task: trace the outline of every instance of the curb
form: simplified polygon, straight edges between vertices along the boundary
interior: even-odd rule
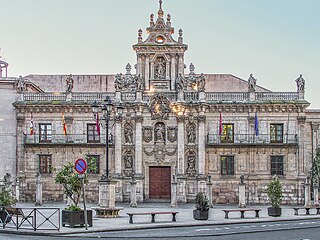
[[[176,223],[168,225],[169,224],[163,225],[137,226],[128,227],[122,228],[100,229],[84,231],[86,230],[79,231],[65,232],[53,232],[33,231],[31,230],[29,231],[9,229],[0,229],[0,234],[28,235],[29,236],[53,236],[66,237],[70,235],[81,234],[93,233],[102,232],[135,231],[147,229],[171,228],[179,227],[180,228],[186,227],[209,226],[233,225],[246,224],[262,223],[279,222],[289,222],[309,220],[320,220],[320,217],[300,217],[302,218],[294,219],[290,218],[280,219],[260,220],[262,221],[256,220],[245,220],[240,222],[238,219],[233,219],[238,221],[237,222],[223,222],[215,223],[209,222],[189,223],[191,224],[185,223]]]

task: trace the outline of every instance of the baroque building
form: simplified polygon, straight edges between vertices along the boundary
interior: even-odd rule
[[[184,41],[182,29],[178,30],[178,39],[175,39],[170,14],[164,15],[161,0],[157,16],[150,14],[150,23],[147,29],[147,38],[143,39],[142,29],[138,30],[138,42],[132,46],[137,56],[137,62],[133,67],[127,63],[124,73],[113,75],[31,75],[14,80],[16,101],[13,103],[16,121],[16,166],[11,174],[19,179],[21,200],[35,201],[35,176],[38,172],[42,175],[44,201],[60,201],[64,199],[62,188],[54,182],[55,173],[52,169],[60,169],[62,165],[80,158],[93,158],[97,165],[97,171],[91,173],[91,180],[87,188],[89,201],[98,201],[98,180],[106,169],[106,153],[108,153],[110,175],[117,180],[116,191],[116,201],[130,201],[130,182],[133,176],[137,183],[137,191],[138,201],[159,200],[170,200],[172,195],[172,182],[177,181],[177,202],[191,202],[198,191],[206,192],[208,180],[212,180],[212,195],[213,203],[238,203],[238,186],[241,175],[246,185],[246,202],[251,203],[267,203],[266,186],[274,174],[279,176],[284,188],[284,203],[297,204],[303,201],[303,186],[311,166],[311,160],[318,142],[319,120],[320,110],[307,110],[309,103],[304,99],[305,89],[302,75],[296,79],[297,92],[273,92],[258,85],[252,73],[246,81],[230,74],[197,74],[192,62],[187,71],[184,55],[188,48]],[[92,105],[95,100],[101,105],[106,98],[111,100],[113,107],[110,118],[107,138],[105,125],[97,125],[97,116],[92,114]],[[119,105],[124,106],[124,112],[120,115],[116,110]],[[97,114],[103,119],[103,112]],[[6,79],[2,78],[0,82],[4,83]],[[106,145],[107,140],[109,148],[107,152]]]

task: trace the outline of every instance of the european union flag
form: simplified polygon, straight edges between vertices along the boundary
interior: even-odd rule
[[[259,123],[257,113],[255,113],[255,125],[254,123],[255,135],[258,136],[259,134]]]

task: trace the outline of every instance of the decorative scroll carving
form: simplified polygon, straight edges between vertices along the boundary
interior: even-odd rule
[[[147,126],[143,127],[143,140],[148,143],[151,141],[152,141],[153,137],[153,136],[152,132],[153,128],[148,126],[146,127]]]
[[[165,156],[174,156],[176,154],[177,150],[176,146],[172,151],[168,151],[168,149],[166,149],[165,145],[157,145],[150,151],[149,151],[145,148],[144,147],[144,152],[147,156],[151,156],[154,155],[154,158],[157,163],[160,164],[164,162],[165,162]]]
[[[165,124],[160,122],[159,122],[155,124],[154,133],[155,138],[155,142],[164,142],[166,141],[165,136],[166,136],[165,129]]]
[[[132,75],[131,72],[131,65],[127,63],[126,68],[127,73],[124,76],[122,73],[118,74],[116,74],[114,82],[116,91],[136,91],[134,90],[143,91],[145,88],[145,83],[143,79],[140,75]]]
[[[176,88],[178,92],[181,91],[198,91],[202,92],[205,91],[205,78],[203,73],[197,76],[194,71],[195,69],[194,65],[191,62],[190,67],[190,72],[188,77],[185,77],[180,73],[176,80]]]
[[[167,137],[168,141],[172,142],[172,143],[176,141],[177,139],[177,131],[178,131],[177,127],[168,127],[167,130]]]
[[[156,94],[150,99],[150,103],[149,106],[152,117],[152,119],[167,119],[169,114],[171,111],[170,105],[171,103],[166,96],[160,93],[157,94]]]

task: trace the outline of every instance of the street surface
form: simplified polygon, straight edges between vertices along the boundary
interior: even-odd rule
[[[317,220],[305,220],[303,221],[271,222],[267,223],[239,224],[212,226],[182,227],[137,230],[110,232],[91,233],[69,236],[46,237],[44,236],[32,236],[10,235],[0,234],[0,240],[16,240],[20,239],[33,240],[60,240],[65,239],[69,240],[90,239],[131,239],[135,240],[142,239],[160,239],[164,240],[169,239],[193,239],[198,240],[202,239],[229,240],[255,240],[259,239],[268,240],[320,240],[320,222]]]

